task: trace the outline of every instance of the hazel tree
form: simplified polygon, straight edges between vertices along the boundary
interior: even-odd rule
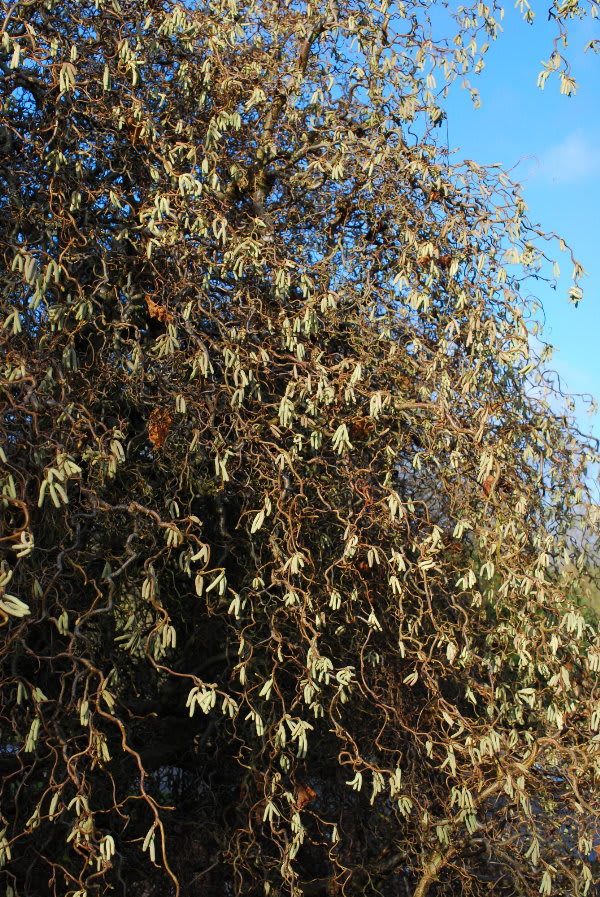
[[[582,269],[563,242],[533,225],[518,186],[502,170],[454,160],[441,137],[446,92],[457,78],[468,91],[503,18],[498,3],[452,7],[423,0],[223,0],[176,4],[151,0],[27,0],[2,4],[0,145],[1,509],[0,623],[0,880],[8,897],[201,895],[579,895],[592,894],[600,808],[600,639],[574,598],[595,551],[598,517],[590,485],[598,446],[579,431],[550,368],[529,282],[557,276],[554,247],[574,267],[570,298],[580,302]],[[576,86],[564,51],[569,20],[597,13],[597,5],[568,1],[550,8],[557,32],[538,84],[569,94]]]

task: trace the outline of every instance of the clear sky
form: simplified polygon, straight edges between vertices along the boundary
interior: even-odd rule
[[[567,290],[572,266],[565,253],[557,257],[563,273],[556,292],[542,284],[531,283],[530,287],[543,303],[546,321],[545,339],[558,349],[551,363],[571,392],[592,393],[600,402],[600,54],[582,50],[591,38],[600,38],[600,21],[574,22],[567,53],[580,88],[574,97],[561,96],[559,78],[549,79],[543,92],[536,87],[537,75],[552,49],[553,28],[549,25],[543,3],[533,3],[540,11],[532,26],[525,24],[517,11],[509,7],[503,24],[504,32],[489,49],[484,70],[472,81],[481,93],[482,106],[475,111],[466,92],[455,88],[447,101],[449,148],[458,150],[458,157],[471,158],[480,163],[499,163],[512,170],[513,177],[522,183],[531,221],[559,234],[575,249],[575,255],[589,275],[581,282],[586,294],[577,308],[567,300]],[[600,436],[600,414],[591,419],[583,410],[578,415],[581,427]]]

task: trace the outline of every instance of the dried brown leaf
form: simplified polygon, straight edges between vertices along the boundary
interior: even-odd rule
[[[162,323],[169,323],[173,321],[173,316],[166,308],[155,302],[150,297],[146,297],[146,303],[150,317],[156,319]]]
[[[296,805],[299,810],[304,809],[316,797],[316,793],[309,785],[301,784],[298,787],[296,794]]]
[[[164,443],[170,430],[172,419],[168,411],[163,409],[155,408],[151,413],[148,420],[148,435],[150,440],[155,448],[160,448]]]

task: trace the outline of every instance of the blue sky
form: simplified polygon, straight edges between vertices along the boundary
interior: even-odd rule
[[[541,6],[533,26],[525,24],[516,10],[508,8],[503,25],[505,31],[490,47],[483,72],[472,81],[481,93],[482,107],[474,109],[467,93],[455,87],[447,101],[449,146],[462,158],[472,158],[479,163],[502,163],[523,186],[531,220],[562,236],[572,247],[588,275],[582,282],[586,295],[577,308],[566,299],[572,266],[566,254],[558,254],[562,274],[557,290],[537,284],[530,285],[544,306],[546,322],[545,339],[558,349],[551,363],[571,392],[591,393],[600,400],[600,55],[582,52],[589,39],[600,37],[600,21],[574,22],[567,52],[579,87],[576,96],[567,97],[559,93],[559,79],[549,79],[543,92],[536,87],[538,73],[551,51],[554,32]],[[600,415],[591,418],[582,409],[578,415],[581,427],[600,436]]]

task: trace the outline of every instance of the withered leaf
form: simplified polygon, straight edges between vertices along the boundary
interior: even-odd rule
[[[160,448],[164,443],[170,430],[172,419],[168,411],[156,407],[151,413],[148,420],[148,435],[150,440],[155,448]]]
[[[357,418],[350,424],[350,434],[352,439],[359,439],[368,437],[374,428],[374,424],[372,420],[367,418]]]
[[[486,497],[489,497],[494,487],[495,481],[495,477],[490,473],[486,478],[483,483],[483,490]]]
[[[169,323],[173,321],[173,315],[168,310],[153,300],[149,297],[146,297],[146,303],[150,317],[156,319],[162,323]]]
[[[303,809],[316,797],[316,793],[309,785],[301,784],[298,787],[296,795],[296,805],[299,810]]]

